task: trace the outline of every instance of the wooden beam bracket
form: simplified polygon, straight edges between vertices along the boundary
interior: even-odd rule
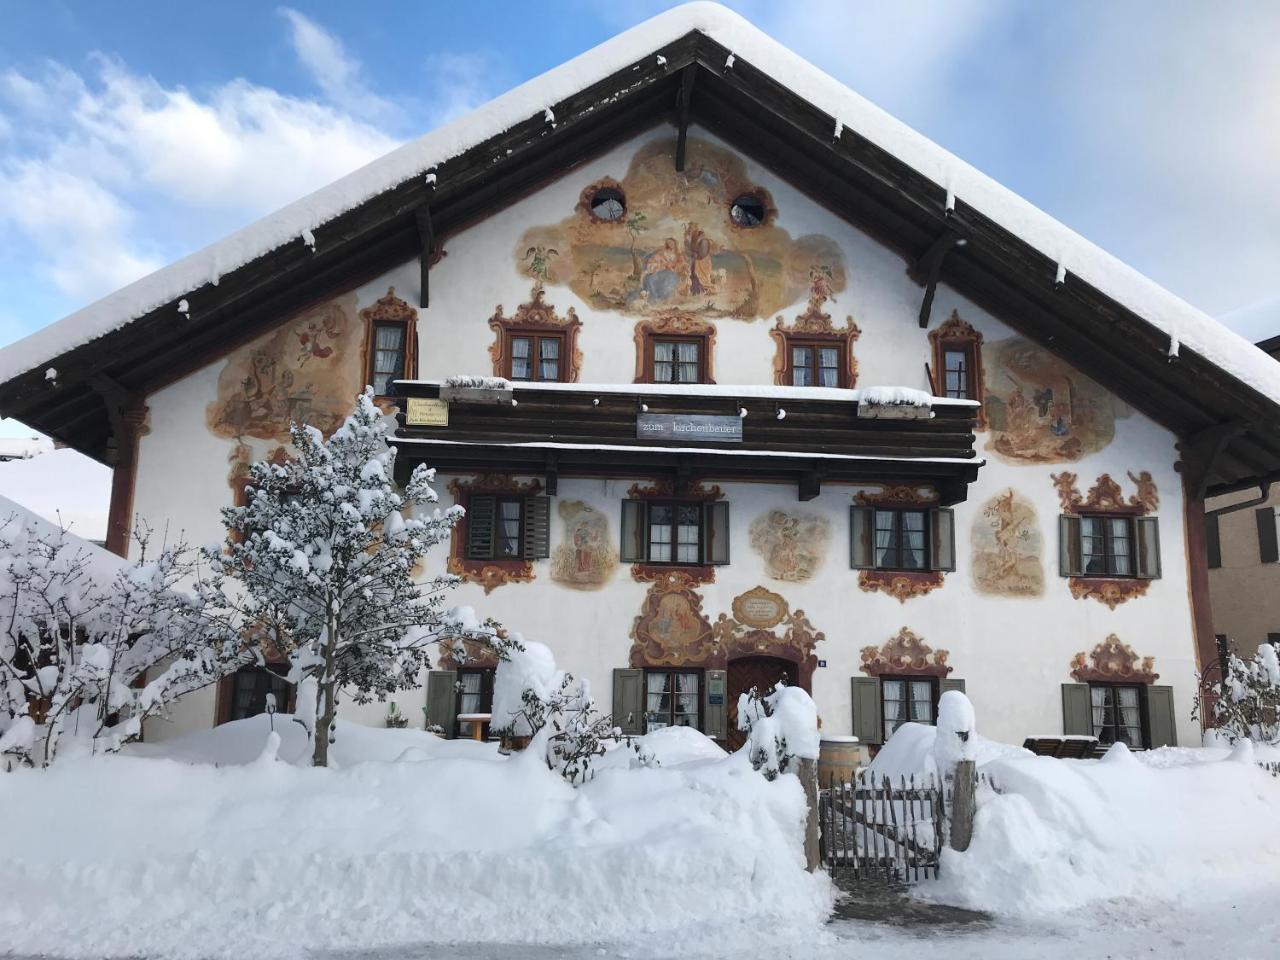
[[[817,471],[807,471],[798,476],[798,499],[803,503],[817,498],[821,492],[822,475]]]
[[[429,305],[429,272],[431,260],[435,250],[435,238],[429,206],[424,203],[415,209],[415,217],[420,247],[419,257],[420,265],[420,307],[426,309]]]
[[[544,487],[546,494],[553,497],[558,495],[558,479],[559,473],[558,458],[555,453],[548,451],[545,456]]]
[[[928,327],[934,298],[943,263],[948,255],[954,248],[965,245],[967,241],[954,228],[948,227],[935,240],[928,249],[916,262],[910,272],[912,276],[925,285],[925,291],[919,313],[919,326],[922,330]]]
[[[678,132],[675,159],[675,170],[682,173],[685,169],[687,133],[694,85],[698,68],[696,62],[686,66],[681,73],[680,84],[677,100],[677,120]]]
[[[1212,477],[1229,443],[1246,432],[1246,424],[1239,422],[1231,422],[1206,428],[1187,437],[1180,444],[1188,487],[1196,500],[1204,500]]]

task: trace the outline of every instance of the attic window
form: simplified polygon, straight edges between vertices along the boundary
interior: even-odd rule
[[[730,209],[731,220],[738,226],[749,228],[758,226],[764,222],[766,215],[765,203],[759,195],[747,193],[739,196],[733,200]]]
[[[625,196],[621,190],[611,187],[601,187],[593,192],[589,201],[589,208],[593,217],[599,221],[610,222],[620,220],[626,212]]]

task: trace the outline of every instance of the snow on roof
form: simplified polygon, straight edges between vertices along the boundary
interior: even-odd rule
[[[99,580],[106,583],[129,564],[126,560],[72,532],[56,522],[52,522],[5,496],[0,495],[0,533],[11,538],[18,528],[8,530],[12,523],[35,531],[38,536],[49,537],[62,533],[73,552],[82,552],[87,559],[88,570]]]
[[[111,484],[111,469],[70,448],[60,448],[32,458],[0,463],[0,498],[24,504],[23,510],[42,517],[47,523],[65,527],[86,541],[105,541]],[[0,518],[8,512],[0,510]]]
[[[29,459],[38,455],[50,452],[55,448],[52,440],[43,436],[31,436],[29,437],[0,437],[0,461],[19,459]]]
[[[506,93],[469,114],[398,149],[281,210],[86,307],[0,351],[0,381],[8,380],[180,297],[287,243],[304,242],[303,235],[370,199],[539,113],[695,30],[712,39],[833,117],[842,127],[862,135],[1053,260],[1063,270],[1092,285],[1170,336],[1172,355],[1183,344],[1280,404],[1280,366],[1226,327],[1083,238],[1019,196],[902,123],[719,4],[697,1],[666,11]],[[199,297],[191,296],[192,304],[198,313]]]

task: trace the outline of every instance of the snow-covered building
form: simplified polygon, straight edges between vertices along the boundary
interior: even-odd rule
[[[203,543],[221,537],[217,508],[238,498],[251,461],[287,456],[290,418],[333,429],[367,381],[400,416],[399,467],[437,466],[443,499],[469,511],[441,563],[462,578],[455,598],[550,646],[630,730],[685,723],[734,743],[737,693],[784,677],[813,692],[826,733],[879,741],[905,719],[932,721],[942,691],[964,688],[999,740],[1067,733],[1152,745],[1190,739],[1197,667],[1215,652],[1204,544],[1204,498],[1254,487],[1280,470],[1280,367],[1254,347],[889,116],[719,6],[695,3],[660,15],[293,205],[66,318],[0,353],[0,410],[115,468],[108,545],[125,553],[134,515]],[[492,697],[492,663],[444,659],[398,709],[463,734]],[[244,714],[284,681],[258,672],[190,697],[154,738]],[[345,709],[345,714],[378,724],[386,706]]]

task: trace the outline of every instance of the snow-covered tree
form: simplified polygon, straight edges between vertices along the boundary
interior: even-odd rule
[[[1244,739],[1267,743],[1280,743],[1280,659],[1274,646],[1263,643],[1252,658],[1246,661],[1233,651],[1225,657],[1225,676],[1221,682],[1206,691],[1202,682],[1202,694],[1196,699],[1195,716],[1207,710],[1210,721],[1233,742]]]
[[[253,658],[253,654],[202,615],[202,602],[179,586],[193,579],[197,555],[180,545],[163,549],[152,560],[148,556],[149,533],[143,529],[134,534],[142,557],[134,564],[111,562],[71,535],[34,518],[14,514],[0,521],[0,730],[0,753],[40,767],[70,752],[112,752],[141,734],[142,723],[181,695],[209,684]]]
[[[459,579],[445,574],[417,582],[413,571],[431,548],[446,540],[463,511],[459,506],[440,511],[432,485],[435,472],[420,464],[398,492],[393,477],[396,450],[386,443],[387,420],[373,402],[372,388],[366,388],[352,413],[327,441],[314,426],[291,424],[293,458],[284,463],[257,462],[251,468],[246,505],[222,510],[228,536],[223,547],[207,553],[221,565],[222,581],[209,583],[228,606],[229,618],[250,635],[264,637],[291,660],[290,681],[299,685],[297,716],[314,734],[313,764],[326,766],[341,693],[346,690],[362,704],[417,684],[432,645],[473,640],[493,645],[502,656],[508,644],[491,624],[479,624],[470,608],[445,609],[443,596]]]
[[[820,742],[816,707],[807,693],[801,688],[778,683],[769,694],[762,695],[755,687],[740,695],[738,703],[738,728],[747,734],[745,749],[753,767],[771,781],[781,773],[797,772],[800,759],[817,759]]]

